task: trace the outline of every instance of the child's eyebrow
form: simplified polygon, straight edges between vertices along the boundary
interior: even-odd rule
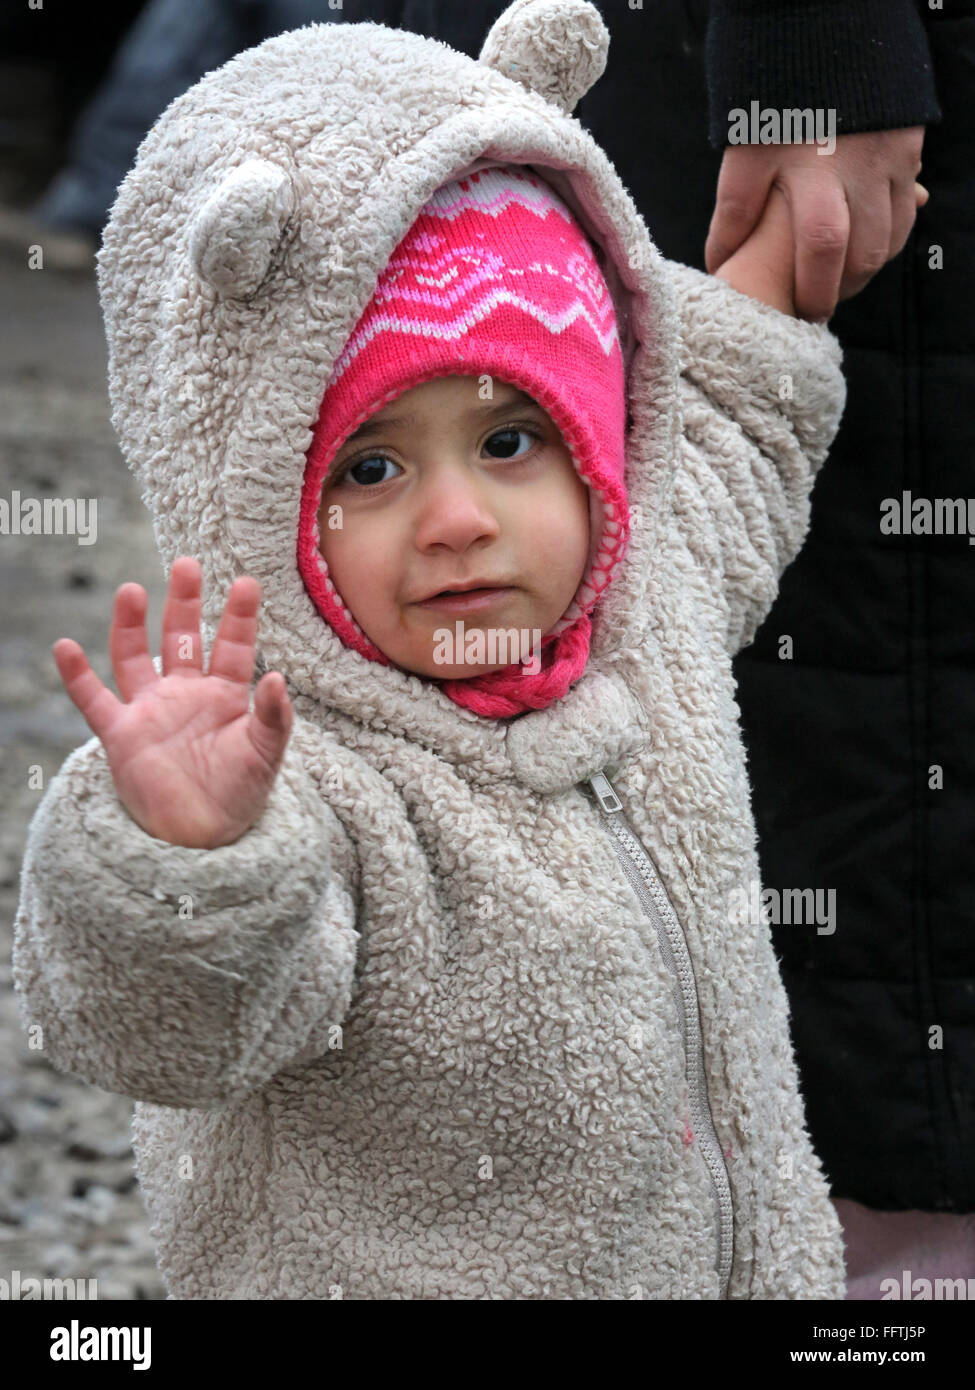
[[[475,406],[464,412],[464,419],[472,420],[478,417],[488,420],[508,414],[516,408],[542,410],[536,401],[525,393],[519,395],[493,405],[485,403]],[[416,424],[416,415],[412,412],[403,415],[369,419],[348,437],[347,444],[393,428]]]

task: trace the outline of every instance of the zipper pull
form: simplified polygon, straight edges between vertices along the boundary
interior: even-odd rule
[[[589,783],[603,810],[609,814],[622,811],[622,804],[616,794],[608,778],[600,771],[588,779]]]

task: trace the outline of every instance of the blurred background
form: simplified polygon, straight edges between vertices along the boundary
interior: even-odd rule
[[[41,195],[64,162],[73,125],[107,73],[120,40],[144,7],[143,0],[105,0],[99,7],[97,28],[84,7],[48,2],[42,11],[7,4],[0,16],[0,89],[3,93],[3,108],[0,114],[0,201],[20,206]]]
[[[70,751],[91,736],[87,726],[65,695],[49,649],[61,635],[79,640],[102,679],[110,679],[107,642],[112,593],[126,579],[137,579],[150,591],[150,618],[158,624],[163,586],[149,519],[117,448],[109,421],[104,340],[94,277],[97,227],[27,218],[64,167],[79,118],[105,79],[122,38],[145,7],[134,0],[103,0],[94,24],[90,7],[47,2],[41,11],[5,5],[0,23],[0,287],[4,328],[0,345],[0,457],[4,496],[97,498],[97,545],[81,545],[76,535],[4,536],[0,548],[0,583],[4,597],[0,653],[0,1040],[0,1278],[98,1278],[98,1298],[165,1298],[133,1170],[129,1133],[132,1102],[56,1072],[28,1046],[12,989],[11,950],[25,833],[44,788]],[[44,269],[28,269],[26,246],[44,246]]]

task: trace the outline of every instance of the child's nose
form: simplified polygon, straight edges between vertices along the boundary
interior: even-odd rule
[[[427,472],[417,496],[414,529],[416,544],[420,547],[437,543],[447,544],[454,548],[460,548],[483,536],[497,536],[501,530],[489,483],[467,465],[455,463],[432,468]]]

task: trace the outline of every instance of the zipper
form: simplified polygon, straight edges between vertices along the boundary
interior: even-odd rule
[[[699,1002],[690,955],[684,934],[654,863],[623,812],[622,804],[606,774],[600,772],[587,779],[614,840],[614,848],[625,872],[655,928],[663,959],[672,975],[683,1044],[692,1125],[710,1180],[718,1235],[715,1267],[719,1277],[722,1299],[727,1297],[733,1254],[733,1210],[728,1172],[712,1120],[706,1084]]]

